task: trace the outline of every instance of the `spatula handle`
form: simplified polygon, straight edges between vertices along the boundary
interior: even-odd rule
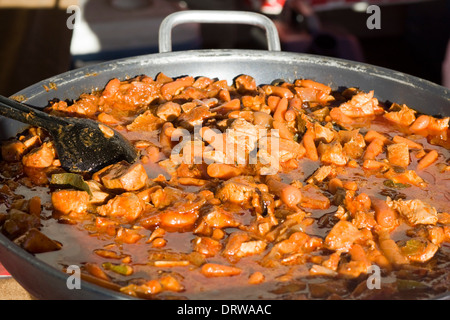
[[[62,125],[65,125],[66,123],[63,119],[56,117],[50,115],[44,112],[28,106],[24,104],[18,102],[14,100],[0,95],[0,115],[9,118],[31,125],[41,127],[50,131],[56,129]]]

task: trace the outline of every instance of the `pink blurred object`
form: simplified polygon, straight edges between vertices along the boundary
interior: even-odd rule
[[[278,15],[282,12],[286,2],[286,0],[247,0],[246,2],[248,6],[250,6],[253,10],[258,11],[264,14],[271,15]]]
[[[286,0],[264,0],[261,6],[260,11],[265,14],[270,15],[277,15],[281,14],[282,11],[286,2]]]
[[[4,268],[2,264],[0,264],[0,278],[3,277],[10,277],[10,275],[8,271]]]

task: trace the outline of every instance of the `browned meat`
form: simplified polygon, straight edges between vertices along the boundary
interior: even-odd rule
[[[388,120],[401,125],[408,126],[410,125],[415,121],[416,117],[415,118],[416,111],[407,107],[406,105],[399,105],[394,103],[390,108],[388,112],[383,115]]]
[[[115,189],[129,191],[136,191],[145,187],[147,184],[148,177],[144,167],[141,163],[130,164],[125,161],[120,162],[109,166],[96,173],[93,178],[100,182],[108,189],[114,190]]]
[[[44,168],[49,167],[52,165],[55,158],[55,152],[51,143],[45,143],[39,147],[32,150],[28,153],[22,158],[22,162],[24,166],[36,168]]]
[[[16,140],[12,140],[4,143],[1,147],[1,153],[2,159],[9,162],[13,162],[21,160],[22,157],[27,148],[23,142]]]
[[[154,116],[151,110],[148,110],[136,117],[133,122],[127,125],[126,128],[130,131],[145,131],[149,132],[157,130],[161,128],[165,121],[162,119],[156,116]]]
[[[178,117],[179,124],[184,127],[189,128],[200,125],[202,124],[204,120],[212,117],[216,114],[211,112],[208,106],[204,105],[199,105],[182,114]]]
[[[254,180],[253,176],[237,176],[239,177],[234,177],[226,181],[220,186],[216,192],[216,197],[223,202],[229,201],[235,203],[244,203],[250,201],[254,195],[256,191],[257,185]]]
[[[326,144],[320,143],[317,149],[319,153],[320,157],[320,160],[326,164],[333,164],[339,166],[345,166],[348,160],[346,154],[345,154],[341,145],[339,142],[332,142],[334,143]]]
[[[407,144],[405,143],[395,143],[397,144],[392,144],[388,146],[387,147],[387,153],[388,159],[391,165],[402,167],[406,168],[409,165],[410,161],[409,149]]]
[[[57,211],[63,214],[72,215],[77,215],[84,214],[87,212],[89,200],[89,195],[86,191],[70,190],[60,190],[52,193],[51,200],[52,200],[53,208]]]
[[[102,216],[114,217],[127,222],[131,222],[137,219],[144,210],[144,204],[140,198],[136,194],[129,192],[125,192],[125,193],[118,195],[109,201],[104,205],[97,208],[97,213]]]
[[[28,231],[22,236],[15,241],[22,247],[29,252],[34,254],[53,251],[60,250],[62,246],[59,242],[53,240],[48,237],[36,228],[33,228]]]
[[[233,215],[233,214],[225,210],[221,206],[205,205],[200,211],[200,217],[197,223],[197,227],[194,231],[195,234],[202,234],[209,235],[213,229],[220,229],[230,227],[239,227],[240,223]]]
[[[178,117],[181,113],[181,108],[180,104],[173,102],[166,102],[158,107],[156,113],[156,115],[160,118],[165,121],[172,121]]]
[[[341,220],[336,224],[328,234],[325,239],[325,245],[328,249],[335,250],[344,251],[344,252],[348,251],[353,244],[359,240],[363,238],[363,233],[359,230],[350,222],[345,220]]]
[[[437,223],[438,217],[436,209],[428,204],[418,199],[410,200],[393,200],[388,199],[387,203],[390,207],[399,212],[401,216],[405,218],[411,225],[424,224],[429,224],[433,225]]]

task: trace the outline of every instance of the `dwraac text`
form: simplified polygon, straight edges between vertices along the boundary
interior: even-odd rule
[[[206,318],[212,315],[271,315],[271,311],[272,307],[270,304],[265,305],[261,304],[225,304],[210,306],[192,306],[185,304],[177,307],[177,315],[196,315],[203,316]]]

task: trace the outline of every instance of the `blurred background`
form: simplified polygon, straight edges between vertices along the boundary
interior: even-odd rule
[[[172,12],[191,9],[244,10],[264,13],[277,24],[283,51],[310,53],[364,62],[411,74],[445,86],[450,87],[449,70],[450,0],[379,0],[373,1],[341,0],[134,0],[0,0],[0,95],[11,95],[32,84],[63,72],[98,62],[144,54],[158,52],[158,29],[162,19]],[[205,25],[188,24],[176,27],[173,31],[173,50],[241,48],[239,49],[267,49],[265,38],[261,30],[251,26],[211,24]],[[376,4],[380,9],[379,29],[367,28],[367,21],[372,13],[367,13],[367,6]]]

